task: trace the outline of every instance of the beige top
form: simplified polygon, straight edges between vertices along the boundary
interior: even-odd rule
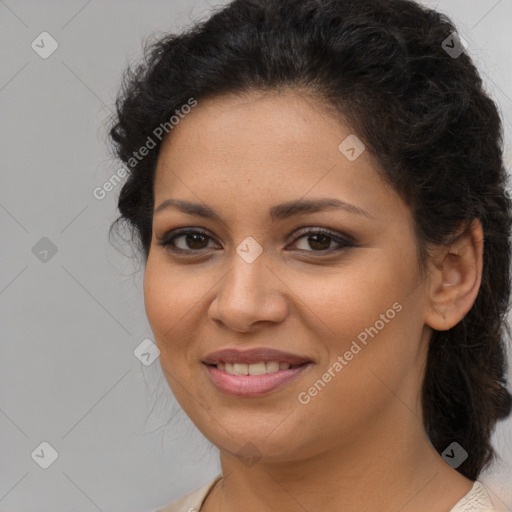
[[[481,482],[475,481],[469,492],[460,500],[455,505],[449,512],[496,512],[492,505],[489,495]],[[213,480],[202,487],[182,497],[163,508],[154,512],[199,512],[206,497],[217,481],[222,477],[219,473]]]

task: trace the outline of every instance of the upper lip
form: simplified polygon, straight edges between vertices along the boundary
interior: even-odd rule
[[[270,348],[261,347],[247,350],[241,350],[234,348],[229,348],[217,351],[209,354],[203,359],[203,363],[207,364],[230,363],[243,363],[247,364],[256,363],[264,361],[270,361],[285,362],[291,365],[296,365],[311,362],[311,359],[299,355]]]

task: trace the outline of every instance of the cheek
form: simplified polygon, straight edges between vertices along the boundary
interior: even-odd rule
[[[194,314],[194,309],[200,302],[205,292],[205,284],[201,278],[189,272],[184,272],[177,267],[172,266],[158,256],[148,258],[144,276],[144,302],[147,317],[155,336],[159,338],[160,344],[172,338],[179,332],[182,324],[187,323],[190,330],[190,319]]]
[[[159,342],[158,338],[164,335],[167,330],[171,329],[177,318],[177,311],[176,306],[180,306],[177,300],[177,289],[172,284],[164,272],[159,271],[159,265],[153,261],[150,256],[147,262],[144,277],[144,302],[146,314],[151,327],[154,334],[157,338],[157,343]]]
[[[349,273],[341,269],[334,275],[297,280],[294,290],[310,311],[311,329],[324,347],[324,355],[319,362],[318,370],[311,382],[312,387],[324,374],[327,382],[324,388],[321,383],[311,392],[322,396],[315,399],[318,404],[338,403],[345,410],[359,411],[363,416],[378,408],[393,395],[388,388],[397,390],[405,379],[414,380],[418,370],[415,364],[421,339],[423,325],[422,316],[421,288],[417,287],[418,275],[416,266],[397,263],[398,259],[387,257],[376,250],[374,254],[367,253],[363,265],[352,260]],[[402,261],[415,261],[413,251],[412,256]]]
[[[403,303],[409,292],[415,279],[415,269],[394,263],[391,257],[376,249],[363,249],[349,258],[338,267],[329,269],[322,273],[318,272],[309,275],[289,276],[290,286],[296,296],[300,299],[298,307],[304,310],[315,325],[314,330],[320,339],[329,339],[329,350],[337,347],[341,350],[361,333],[363,340],[365,332],[377,323],[378,332],[394,322],[398,312],[392,306],[396,303]]]
[[[404,334],[404,327],[409,321],[405,307],[379,331],[380,323],[375,327],[375,321],[368,327],[360,327],[361,323],[349,318],[344,324],[341,319],[337,324],[339,336],[334,335],[326,341],[330,359],[319,364],[316,373],[311,376],[300,390],[301,413],[313,429],[323,432],[323,437],[335,440],[341,436],[348,440],[362,430],[370,430],[383,418],[387,416],[389,411],[403,408],[405,404],[414,411],[418,386],[418,367],[414,364],[415,349]],[[357,336],[362,332],[366,336],[364,344]],[[348,329],[344,327],[352,321]]]
[[[175,363],[187,359],[187,347],[189,347],[184,331],[188,329],[188,335],[192,335],[190,319],[198,299],[198,293],[194,292],[195,288],[190,281],[184,282],[179,278],[180,273],[171,268],[169,264],[159,263],[156,257],[147,261],[144,277],[144,303],[147,318],[155,338],[155,342],[160,351],[160,363],[165,373],[176,375],[184,371],[186,365]]]
[[[173,394],[189,415],[192,411],[188,411],[190,396],[183,390],[189,388],[185,383],[191,382],[193,377],[190,373],[190,365],[186,363],[188,359],[192,360],[193,356],[190,351],[190,338],[193,328],[199,324],[190,320],[194,312],[194,306],[198,301],[200,297],[189,277],[184,278],[182,273],[172,268],[169,263],[150,256],[147,262],[144,275],[144,300],[146,315],[160,352],[159,360],[164,375]]]

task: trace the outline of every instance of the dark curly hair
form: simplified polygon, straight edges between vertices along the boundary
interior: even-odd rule
[[[125,71],[110,132],[114,153],[130,170],[117,202],[121,216],[111,225],[111,232],[121,220],[131,229],[131,239],[147,260],[151,244],[154,176],[161,141],[142,159],[134,159],[134,153],[147,144],[148,137],[193,98],[197,101],[222,94],[286,89],[303,89],[341,113],[381,166],[380,172],[412,209],[423,266],[429,244],[447,244],[461,228],[467,228],[475,218],[481,221],[484,234],[484,255],[482,281],[475,303],[463,320],[447,331],[434,331],[430,343],[422,394],[424,426],[434,447],[440,453],[456,440],[470,455],[457,470],[474,481],[495,455],[490,440],[496,422],[510,415],[511,397],[506,387],[506,344],[509,332],[506,320],[510,291],[510,263],[511,201],[506,189],[507,176],[503,161],[503,131],[497,107],[484,91],[481,79],[469,55],[447,51],[459,43],[453,24],[446,16],[408,0],[235,0],[179,35],[169,34],[145,47],[144,61]]]

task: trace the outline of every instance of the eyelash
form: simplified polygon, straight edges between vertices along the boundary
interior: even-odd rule
[[[355,245],[349,237],[345,238],[339,236],[326,229],[318,228],[313,230],[309,228],[305,228],[297,233],[298,235],[292,243],[295,243],[306,236],[323,235],[327,236],[340,245],[340,247],[336,249],[318,250],[299,250],[303,252],[310,252],[314,254],[327,255],[340,252]],[[173,244],[176,239],[189,234],[199,234],[211,240],[214,239],[204,231],[196,228],[186,228],[173,232],[167,233],[158,238],[158,245],[173,253],[185,255],[190,255],[192,252],[198,254],[209,249],[190,249],[188,250],[176,248]]]

